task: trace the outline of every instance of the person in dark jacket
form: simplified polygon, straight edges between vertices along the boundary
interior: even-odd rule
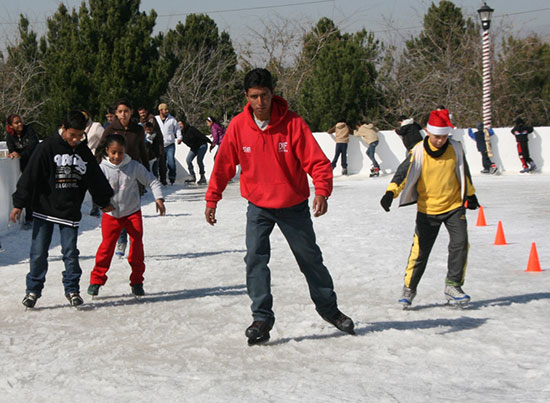
[[[481,173],[486,174],[495,174],[499,171],[496,165],[490,158],[492,155],[491,149],[486,142],[489,142],[490,147],[490,139],[487,140],[483,123],[479,122],[476,126],[477,131],[474,132],[471,128],[468,128],[468,134],[476,143],[477,150],[479,151],[482,156],[482,162],[483,170],[481,170]],[[494,135],[492,128],[487,129],[488,136]]]
[[[400,125],[400,127],[394,131],[402,138],[403,143],[407,150],[407,153],[419,142],[423,140],[421,133],[422,127],[411,118],[408,118],[404,115],[400,115],[398,122]]]
[[[518,156],[519,156],[523,168],[519,173],[524,173],[531,172],[536,170],[536,166],[534,162],[530,157],[529,149],[528,144],[528,135],[533,132],[533,126],[527,126],[522,118],[518,117],[515,121],[515,125],[511,131],[514,135],[516,139],[517,143]]]
[[[196,128],[183,122],[183,120],[179,120],[178,122],[182,135],[182,140],[178,140],[178,144],[182,141],[190,148],[186,161],[191,178],[184,181],[188,183],[194,183],[196,179],[193,166],[193,161],[196,157],[199,168],[200,178],[197,184],[206,184],[205,172],[203,160],[208,148],[208,144],[213,142],[211,140]]]
[[[32,127],[28,125],[24,125],[20,116],[16,114],[10,114],[7,119],[6,131],[7,131],[6,141],[9,154],[6,156],[11,159],[18,158],[20,162],[20,170],[23,172],[28,163],[29,160],[39,142],[38,138]],[[23,229],[30,229],[32,226],[32,209],[28,206],[25,210],[25,221],[23,225]]]
[[[33,210],[33,230],[30,254],[30,270],[26,278],[26,294],[22,302],[27,308],[33,308],[43,289],[48,268],[48,252],[55,224],[59,225],[61,247],[65,269],[62,274],[65,294],[71,305],[76,306],[83,303],[80,293],[79,284],[82,271],[79,264],[79,252],[77,248],[78,227],[81,216],[81,206],[88,189],[94,201],[104,212],[113,211],[110,202],[113,191],[90,150],[86,144],[81,142],[87,122],[81,111],[70,111],[66,117],[61,129],[39,144],[17,184],[16,192],[12,196],[14,207],[10,215],[11,222],[19,221],[23,207],[31,206]]]

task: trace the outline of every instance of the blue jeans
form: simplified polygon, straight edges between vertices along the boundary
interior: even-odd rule
[[[175,144],[171,144],[165,147],[164,148],[164,152],[167,166],[168,170],[168,178],[171,183],[174,183],[176,178],[176,173],[175,150]]]
[[[30,254],[30,270],[26,278],[26,293],[32,292],[40,296],[44,285],[48,268],[48,252],[52,237],[54,227],[54,223],[34,217],[33,224],[32,240]],[[77,247],[78,228],[65,225],[58,224],[60,232],[61,248],[65,269],[62,273],[63,282],[65,294],[73,292],[80,292],[79,284],[82,271],[79,264],[79,251]]]
[[[127,244],[128,240],[127,232],[125,228],[123,228],[117,241],[118,244],[124,243],[122,244]]]
[[[375,151],[377,144],[378,146],[379,141],[375,141],[369,144],[367,149],[366,154],[372,162],[374,167],[377,168],[379,168],[380,167],[378,163],[375,158]]]
[[[271,280],[269,264],[271,249],[269,237],[276,223],[287,241],[302,273],[305,277],[309,288],[309,292],[319,314],[324,317],[335,315],[337,308],[337,298],[335,293],[331,276],[328,270],[324,265],[321,251],[317,244],[309,211],[307,200],[297,205],[288,208],[274,209],[261,208],[249,202],[247,213],[246,238],[247,253],[245,257],[248,294],[252,301],[251,308],[254,320],[267,321],[273,323],[275,318],[272,308],[273,302],[270,285]]]
[[[194,150],[190,150],[187,156],[186,161],[190,175],[195,176],[192,162],[195,157],[197,158],[197,162],[199,167],[199,171],[200,175],[204,175],[205,172],[203,160],[207,151],[208,145],[205,143],[198,148]]]
[[[346,143],[336,143],[335,151],[335,155],[332,161],[332,166],[333,170],[336,167],[339,156],[341,155],[341,165],[343,169],[347,168],[347,152],[348,144]]]

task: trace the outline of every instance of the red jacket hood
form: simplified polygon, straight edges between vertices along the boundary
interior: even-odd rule
[[[272,108],[271,115],[268,127],[266,130],[277,125],[278,124],[283,121],[289,111],[287,101],[283,98],[279,96],[274,95],[272,99]],[[253,111],[250,103],[247,103],[243,109],[246,113],[247,118],[247,122],[250,126],[256,130],[260,130],[259,129],[253,117]]]

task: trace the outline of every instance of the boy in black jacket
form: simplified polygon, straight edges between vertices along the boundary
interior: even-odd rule
[[[511,131],[514,135],[516,139],[517,143],[518,156],[519,156],[523,168],[519,173],[524,173],[531,172],[536,170],[536,166],[533,160],[531,159],[528,146],[528,135],[533,132],[533,127],[527,126],[522,118],[518,118],[514,121],[515,125]]]
[[[76,306],[84,303],[79,294],[79,283],[82,272],[79,264],[77,244],[78,228],[81,217],[81,207],[86,191],[89,190],[95,203],[105,212],[112,211],[110,201],[113,191],[86,143],[81,143],[87,121],[83,114],[77,110],[68,113],[60,130],[38,145],[30,161],[18,182],[16,191],[13,195],[13,209],[9,217],[14,223],[20,219],[22,209],[27,206],[32,207],[34,220],[30,258],[30,270],[26,278],[26,295],[22,302],[27,308],[33,308],[43,289],[48,266],[47,257],[55,223],[59,225],[62,251],[65,270],[62,274],[65,294],[71,305]]]

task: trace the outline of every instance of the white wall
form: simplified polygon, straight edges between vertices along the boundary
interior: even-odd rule
[[[502,174],[517,174],[522,167],[518,157],[515,138],[510,132],[511,128],[498,128],[492,137],[493,159],[498,166]],[[19,161],[0,158],[0,235],[8,229],[8,217],[11,210],[11,195],[14,191],[19,174]],[[405,156],[405,148],[399,136],[393,131],[383,131],[380,135],[380,141],[376,151],[376,158],[385,174],[392,174]],[[538,168],[538,172],[550,174],[550,164],[545,164],[546,160],[550,161],[550,127],[537,127],[529,137],[529,145],[530,153]],[[365,153],[366,147],[365,143],[356,137],[352,137],[348,147],[348,173],[368,176],[372,164]],[[476,149],[475,142],[467,135],[467,129],[455,129],[452,138],[463,143],[472,174],[477,176],[482,168],[480,154]],[[182,144],[176,147],[177,171],[177,183],[183,183],[188,173],[185,161],[189,148]],[[335,146],[334,136],[326,133],[313,133],[328,158],[333,159]],[[205,158],[206,173],[208,178],[212,171],[215,149],[212,153],[208,152]],[[340,175],[340,163],[335,170],[335,175]],[[195,171],[198,176],[198,169],[195,161]],[[4,146],[0,142],[0,149]]]

